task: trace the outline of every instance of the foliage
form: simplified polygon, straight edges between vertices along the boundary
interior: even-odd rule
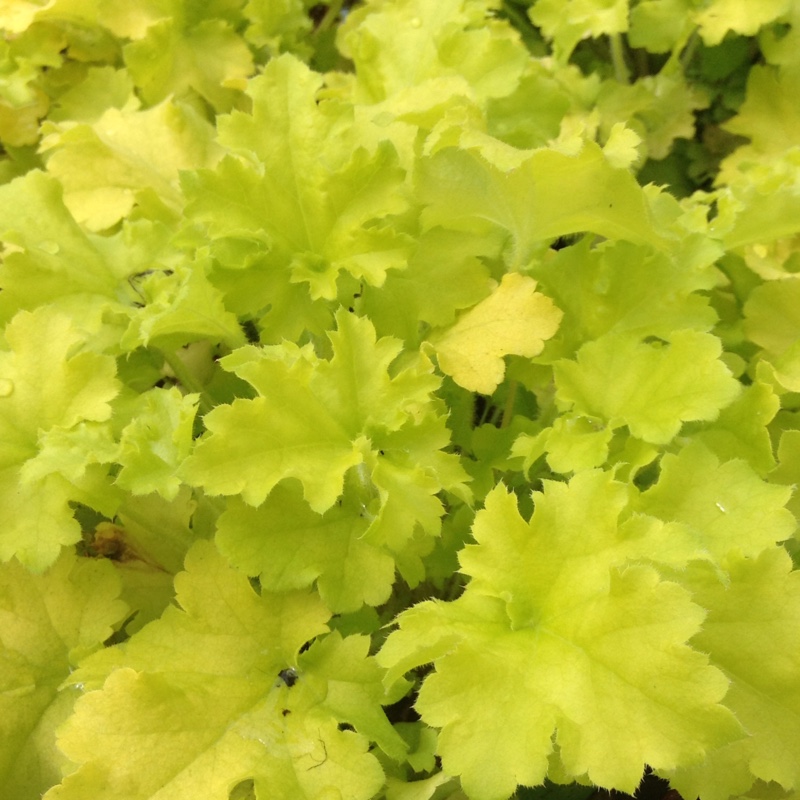
[[[361,4],[299,0],[12,0],[1,2],[0,161],[0,508],[0,788],[12,800],[255,800],[504,800],[509,796],[583,798],[592,786],[632,793],[645,773],[659,776],[687,798],[781,800],[800,793],[800,584],[795,563],[800,467],[800,59],[799,0],[368,0]]]

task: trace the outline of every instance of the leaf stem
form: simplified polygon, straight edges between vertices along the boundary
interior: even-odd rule
[[[619,83],[630,84],[630,73],[625,58],[622,36],[618,33],[609,35],[611,57],[616,79]]]
[[[680,56],[680,64],[684,74],[688,69],[690,64],[694,56],[700,41],[697,29],[692,31]]]
[[[343,0],[334,0],[329,5],[321,21],[312,34],[315,38],[320,36],[331,27],[341,12],[343,4]]]
[[[506,428],[510,423],[512,416],[518,387],[518,383],[516,380],[512,380],[509,385],[508,392],[501,419],[500,428]]]
[[[191,371],[177,354],[166,350],[158,350],[166,363],[182,386],[190,392],[199,394],[199,407],[203,414],[208,413],[214,406],[204,389],[203,385],[199,382]]]

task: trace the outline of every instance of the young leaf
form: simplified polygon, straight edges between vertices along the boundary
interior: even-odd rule
[[[117,479],[117,484],[137,495],[157,492],[167,500],[173,500],[178,494],[181,484],[177,476],[177,469],[190,452],[192,443],[192,430],[198,397],[194,395],[182,395],[176,387],[167,390],[155,388],[139,396],[134,409],[134,417],[121,433],[117,460],[122,466]]]

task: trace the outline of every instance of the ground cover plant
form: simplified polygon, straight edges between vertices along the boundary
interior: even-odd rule
[[[11,800],[370,800],[504,800],[510,797],[583,798],[598,788],[632,793],[646,773],[686,798],[780,800],[800,792],[800,583],[795,565],[800,455],[800,1],[789,0],[370,0],[362,4],[273,0],[11,0],[0,3],[0,240],[0,795]]]

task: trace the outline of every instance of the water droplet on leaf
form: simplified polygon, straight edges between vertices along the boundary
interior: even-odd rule
[[[39,248],[49,254],[54,255],[58,254],[60,250],[58,243],[51,240],[46,240],[39,243]]]
[[[5,379],[0,379],[0,397],[8,397],[13,393],[14,389],[14,384],[11,380]]]

